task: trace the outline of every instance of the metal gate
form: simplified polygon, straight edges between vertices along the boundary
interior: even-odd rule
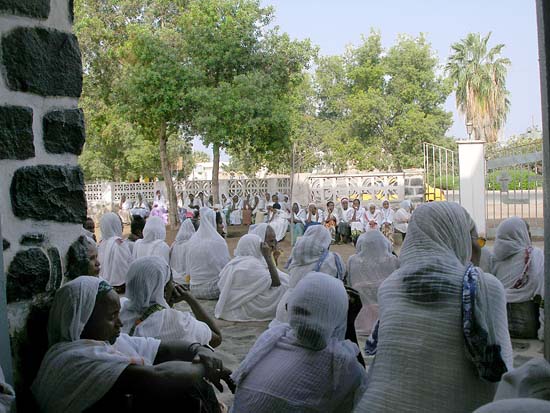
[[[494,237],[498,225],[507,218],[514,216],[521,217],[528,222],[532,236],[544,237],[543,198],[542,140],[533,143],[503,148],[487,148],[486,159],[486,203],[487,233],[488,237]]]
[[[424,159],[424,181],[425,189],[424,202],[443,201],[460,202],[460,190],[459,167],[458,156],[457,152],[440,146],[428,143],[423,143]]]

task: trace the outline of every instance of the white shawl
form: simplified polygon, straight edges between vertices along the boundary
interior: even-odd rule
[[[395,229],[402,233],[406,233],[408,226],[408,222],[412,216],[410,212],[412,207],[410,200],[403,200],[400,205],[400,209],[398,209],[394,215],[394,225]]]
[[[166,262],[168,264],[170,260],[170,247],[165,243],[166,233],[166,227],[162,218],[155,216],[147,219],[143,232],[144,238],[135,242],[132,254],[132,259],[135,260],[139,258],[150,256],[157,256],[163,258]]]
[[[170,267],[172,268],[174,281],[181,283],[185,283],[185,277],[188,273],[186,269],[186,257],[187,251],[192,245],[188,242],[195,232],[195,229],[190,219],[185,219],[181,225],[170,251]]]
[[[272,281],[267,264],[260,251],[261,238],[253,234],[246,234],[239,241],[235,253],[235,257],[221,271],[218,286],[220,290],[220,295],[215,310],[215,316],[229,321],[271,321],[275,316],[277,305],[288,287],[288,275],[279,272],[281,285],[277,287],[272,287]]]
[[[99,276],[114,286],[119,286],[125,284],[126,275],[131,257],[131,253],[128,241],[122,239],[122,224],[119,216],[112,211],[103,215],[100,221],[100,227],[102,240],[100,241],[98,249],[98,258],[101,264]]]

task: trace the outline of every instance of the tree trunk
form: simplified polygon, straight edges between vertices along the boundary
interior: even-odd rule
[[[177,198],[175,189],[171,174],[171,170],[168,158],[167,149],[167,136],[166,131],[167,127],[166,122],[162,122],[159,131],[159,145],[161,165],[162,172],[166,186],[169,205],[169,225],[175,228],[178,222]]]
[[[220,203],[219,192],[219,178],[220,156],[220,148],[218,144],[213,144],[213,159],[212,182],[212,192],[214,204]]]

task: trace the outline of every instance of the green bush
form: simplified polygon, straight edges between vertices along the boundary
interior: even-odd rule
[[[535,177],[540,176],[534,172],[526,170],[508,170],[506,171],[511,178],[508,187],[509,190],[525,190],[536,189],[542,186],[542,182],[535,180],[529,181],[529,177]],[[490,172],[486,178],[489,191],[490,190],[501,190],[501,184],[497,180],[499,176],[504,172],[500,170]]]

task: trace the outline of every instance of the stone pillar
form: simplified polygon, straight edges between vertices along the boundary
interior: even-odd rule
[[[12,349],[14,358],[15,382],[19,400],[24,398],[28,383],[21,376],[21,362],[32,357],[28,354],[21,358],[19,353],[28,339],[26,324],[31,305],[60,285],[63,273],[62,263],[69,245],[81,234],[81,227],[86,217],[86,204],[83,175],[77,161],[85,140],[83,112],[77,107],[82,87],[82,68],[80,50],[76,37],[72,33],[72,0],[1,0],[0,6],[0,177],[0,215],[2,222],[4,268]]]
[[[476,224],[478,232],[480,236],[486,236],[486,206],[485,199],[486,195],[485,180],[485,141],[474,140],[470,141],[458,141],[459,157],[460,197],[460,203],[469,213]]]

